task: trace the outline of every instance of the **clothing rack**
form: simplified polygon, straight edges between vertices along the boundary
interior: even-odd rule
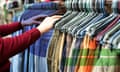
[[[50,72],[120,72],[120,68],[118,56],[116,50],[120,49],[120,45],[119,46],[117,42],[119,42],[120,43],[120,25],[119,18],[120,20],[120,15],[117,14],[118,9],[117,8],[119,7],[117,2],[118,0],[73,0],[66,0],[66,6],[68,10],[67,11],[64,15],[62,19],[58,21],[55,25],[56,30],[54,32],[53,36],[49,45],[48,52],[48,68]],[[105,12],[106,11],[110,13],[108,14]],[[94,9],[92,13],[93,6],[95,10]],[[105,7],[105,11],[104,12],[104,8],[102,7]],[[94,4],[95,2],[95,5],[91,5]],[[87,2],[84,1],[89,1]],[[90,4],[88,3],[89,2],[90,2]]]

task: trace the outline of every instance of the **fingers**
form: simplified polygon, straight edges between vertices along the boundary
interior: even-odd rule
[[[48,16],[46,15],[37,15],[31,18],[35,20],[35,19],[44,18]]]
[[[48,21],[57,20],[59,19],[63,16],[57,15],[53,15],[55,16],[47,17],[44,19]]]
[[[55,16],[50,16],[54,18],[60,18],[64,16],[58,15],[53,15]]]
[[[60,19],[61,18],[55,18],[54,21],[56,21]]]
[[[42,18],[43,18],[47,17],[47,15],[38,15],[31,18],[35,20],[37,19]],[[61,18],[63,16],[59,15],[53,15],[55,16],[50,16],[53,18]],[[49,18],[49,17],[48,17],[48,18]]]
[[[52,17],[46,17],[44,21],[43,22],[47,23],[51,23],[50,24],[60,19],[62,17],[60,16],[56,16]]]
[[[47,19],[46,17],[44,21],[49,23],[54,22],[60,19],[60,17],[47,17]]]
[[[55,16],[47,17],[45,18],[43,22],[44,24],[44,22],[47,23],[52,23],[60,19],[62,16],[58,15],[53,15]],[[41,22],[36,20],[33,20],[33,23],[38,24],[42,23]],[[37,19],[40,15],[36,16],[34,16],[34,19]]]

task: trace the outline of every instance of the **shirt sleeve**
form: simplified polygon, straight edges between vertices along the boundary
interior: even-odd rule
[[[3,36],[7,35],[16,31],[22,28],[22,24],[21,26],[20,22],[13,22],[13,23],[5,25],[0,25],[0,35]]]
[[[11,38],[4,38],[6,39],[0,38],[0,62],[4,61],[2,60],[7,60],[8,59],[12,56],[13,56],[18,53],[23,51],[33,43],[39,38],[41,33],[40,32],[38,29],[34,28],[18,36]]]

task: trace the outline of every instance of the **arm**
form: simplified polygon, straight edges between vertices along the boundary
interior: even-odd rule
[[[18,53],[25,50],[25,49],[37,40],[40,36],[41,35],[44,33],[49,31],[53,26],[54,22],[60,18],[62,17],[60,16],[52,16],[54,17],[49,17],[45,18],[45,20],[40,24],[42,25],[40,25],[36,28],[34,28],[31,30],[24,33],[19,36],[18,36],[11,38],[4,38],[6,39],[0,38],[0,63],[3,61],[8,59],[12,56],[13,56]]]
[[[26,20],[22,20],[21,22],[14,22],[10,24],[5,25],[1,25],[0,28],[0,35],[3,36],[7,35],[20,29],[25,26],[27,26],[35,24],[40,24],[40,21],[37,21],[37,19],[41,19],[45,17],[47,16],[44,16],[38,15],[33,17],[32,17]]]
[[[22,28],[22,25],[18,22],[13,22],[13,23],[5,25],[0,25],[0,35],[3,36],[7,35],[16,31]]]
[[[8,59],[12,56],[18,53],[23,51],[34,42],[36,41],[34,40],[37,40],[40,36],[40,31],[37,29],[33,29],[31,30],[26,32],[19,36],[18,36],[11,38],[6,38],[4,39],[0,38],[0,62],[4,61],[2,60],[7,60]]]

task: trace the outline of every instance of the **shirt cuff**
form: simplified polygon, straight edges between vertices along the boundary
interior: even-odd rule
[[[21,23],[19,22],[13,22],[14,25],[19,25],[16,27],[19,27],[19,29],[23,29],[23,27]]]

